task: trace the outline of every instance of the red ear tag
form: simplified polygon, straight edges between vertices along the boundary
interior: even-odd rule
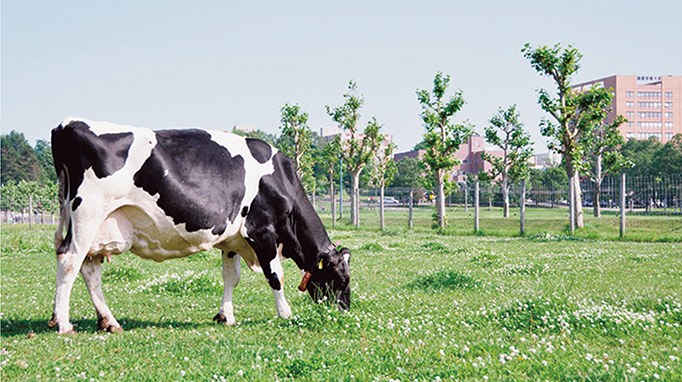
[[[298,287],[299,290],[303,292],[304,291],[306,290],[306,286],[311,276],[311,273],[306,271],[300,284]]]

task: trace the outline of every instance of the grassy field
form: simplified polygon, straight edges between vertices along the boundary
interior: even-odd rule
[[[624,241],[647,242],[682,242],[682,215],[660,215],[626,214],[626,229]],[[568,210],[564,208],[526,208],[526,236],[545,234],[568,235]],[[511,208],[509,218],[502,218],[502,208],[494,207],[490,210],[482,207],[480,211],[479,224],[480,228],[479,235],[484,236],[511,237],[520,235],[519,208]],[[606,212],[599,218],[593,217],[591,209],[584,209],[585,228],[576,230],[572,237],[599,240],[620,240],[620,216],[614,212]],[[462,206],[456,206],[447,210],[449,224],[445,231],[445,235],[474,235],[474,209],[470,205],[467,210]],[[408,208],[387,208],[385,214],[386,230],[400,232],[408,227]],[[427,233],[433,232],[432,214],[434,210],[433,206],[421,206],[414,209],[414,230]],[[360,215],[362,229],[379,230],[380,225],[378,208],[363,208]],[[348,214],[337,223],[340,229],[350,229]],[[330,226],[332,222],[328,206],[321,216],[326,225]]]
[[[81,279],[77,280],[71,302],[71,316],[79,335],[60,337],[46,327],[52,311],[56,264],[52,244],[53,227],[2,226],[1,279],[2,284],[0,365],[2,381],[68,380],[131,381],[449,381],[681,381],[682,373],[682,245],[674,242],[628,242],[564,236],[561,218],[555,224],[544,223],[522,238],[507,235],[518,228],[484,228],[490,236],[462,235],[438,235],[427,229],[406,230],[396,227],[381,233],[373,230],[349,231],[343,223],[329,233],[352,250],[353,298],[351,311],[344,313],[326,305],[313,304],[307,295],[295,290],[301,276],[292,261],[285,261],[286,292],[295,315],[289,321],[276,318],[273,299],[264,277],[243,267],[243,278],[235,293],[237,326],[216,325],[210,320],[218,309],[221,297],[220,257],[216,251],[158,264],[126,253],[104,264],[104,294],[125,332],[119,335],[95,332],[95,313]],[[660,224],[675,230],[675,221]]]

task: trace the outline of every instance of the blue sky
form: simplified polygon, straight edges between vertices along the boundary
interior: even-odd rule
[[[454,117],[457,122],[469,120],[480,133],[498,108],[517,104],[525,126],[535,140],[537,152],[547,151],[537,126],[544,114],[537,103],[537,88],[553,89],[552,81],[536,74],[520,51],[526,42],[537,45],[570,44],[583,53],[582,68],[572,80],[576,83],[617,74],[640,75],[682,75],[682,52],[680,48],[682,0],[631,1],[627,0],[411,1],[222,1],[214,0],[172,1],[120,0],[114,1],[2,1],[2,58],[1,132],[21,131],[33,145],[37,139],[49,139],[51,130],[67,115],[153,128],[192,127],[230,131],[235,124],[254,125],[269,133],[279,133],[281,107],[286,103],[297,103],[310,114],[309,126],[318,133],[321,126],[334,126],[324,107],[341,105],[349,80],[354,79],[365,100],[361,121],[362,127],[375,116],[385,132],[394,134],[400,152],[409,150],[422,139],[423,129],[415,90],[429,89],[438,70],[450,75],[452,89],[461,89],[468,104]]]

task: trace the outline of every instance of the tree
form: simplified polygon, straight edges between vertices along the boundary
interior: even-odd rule
[[[8,180],[13,180],[18,183],[22,180],[27,181],[36,181],[40,179],[41,169],[41,165],[23,133],[19,133],[13,130],[9,134],[1,136],[1,161],[0,165],[2,169],[0,182],[4,185]]]
[[[657,175],[663,175],[682,174],[682,134],[676,134],[672,139],[667,142],[654,153],[652,162],[656,164],[656,170]]]
[[[336,135],[325,144],[323,149],[320,151],[320,155],[318,159],[318,164],[327,172],[329,183],[331,208],[332,224],[336,225],[336,209],[334,188],[335,180],[336,182],[335,176],[337,165],[340,158],[340,136]]]
[[[624,157],[635,164],[625,172],[628,177],[634,177],[656,175],[654,158],[656,154],[663,146],[658,138],[652,136],[647,140],[630,139],[624,144],[621,151]]]
[[[419,163],[419,159],[413,158],[405,157],[396,162],[396,175],[393,184],[396,187],[402,187],[409,188],[408,204],[409,208],[409,215],[408,226],[413,229],[413,216],[414,194],[414,189],[421,184],[422,172]]]
[[[582,135],[589,164],[583,168],[595,186],[593,193],[593,208],[595,217],[601,217],[600,203],[601,185],[606,175],[620,172],[623,169],[632,165],[621,153],[619,149],[624,144],[624,140],[620,133],[619,128],[626,120],[622,115],[618,115],[612,122],[606,122],[606,117],[610,113],[613,96],[612,92],[601,87],[597,87],[589,90],[593,99],[591,112],[594,115],[590,119],[593,123],[589,134]]]
[[[364,104],[362,97],[357,95],[357,84],[351,79],[348,88],[348,92],[343,96],[345,100],[343,105],[333,108],[326,106],[328,115],[346,132],[350,135],[349,139],[341,141],[341,157],[352,179],[351,196],[351,223],[359,229],[359,206],[360,202],[359,191],[360,176],[364,168],[369,162],[383,139],[383,135],[379,134],[381,127],[375,118],[369,121],[363,133],[359,131],[357,126],[360,115],[359,110]]]
[[[460,165],[460,160],[455,157],[456,152],[461,144],[467,140],[473,132],[469,126],[454,124],[449,120],[464,106],[465,102],[461,89],[445,100],[445,95],[451,77],[438,72],[435,77],[432,92],[417,89],[417,98],[422,107],[421,117],[425,127],[424,140],[426,144],[426,152],[423,159],[434,176],[437,187],[437,222],[440,229],[444,228],[446,224],[445,199],[445,184],[449,175],[455,166]]]
[[[590,111],[591,103],[590,94],[577,92],[571,88],[571,78],[580,67],[581,53],[570,46],[564,49],[558,43],[552,47],[545,46],[532,48],[526,43],[522,52],[537,72],[553,79],[557,88],[556,97],[551,96],[544,88],[539,90],[539,101],[541,108],[552,116],[555,122],[545,119],[541,123],[541,134],[550,139],[547,147],[562,155],[564,168],[570,181],[569,185],[570,209],[570,226],[572,232],[575,226],[583,227],[583,214],[580,193],[579,170],[582,163],[584,149],[580,139],[588,132],[593,123],[587,119],[592,117]]]
[[[37,140],[36,145],[34,148],[34,152],[37,159],[41,166],[41,170],[40,174],[39,181],[43,182],[50,181],[55,183],[58,181],[56,172],[54,168],[53,158],[52,154],[52,150],[49,142],[45,140]]]
[[[530,139],[530,134],[523,129],[523,125],[520,121],[520,114],[516,109],[516,105],[512,105],[506,110],[500,108],[497,114],[490,119],[491,126],[485,128],[486,142],[501,148],[503,153],[502,157],[494,156],[484,152],[481,157],[492,164],[492,170],[487,174],[492,180],[500,177],[498,182],[501,187],[503,196],[504,218],[509,217],[509,191],[511,184],[522,178],[527,178],[529,174],[529,160],[533,154],[532,143]],[[498,135],[498,130],[502,135]]]
[[[315,191],[315,181],[313,175],[313,162],[311,153],[312,139],[312,132],[307,125],[308,119],[308,113],[301,110],[298,104],[292,105],[286,103],[281,109],[281,135],[279,141],[279,145],[282,152],[293,160],[295,164],[297,174],[307,191]]]
[[[380,198],[379,202],[380,210],[380,225],[382,230],[385,229],[384,206],[384,199],[385,187],[392,182],[397,170],[393,159],[393,155],[396,145],[391,142],[384,146],[384,148],[376,151],[374,156],[375,164],[372,178],[372,182],[376,187],[380,188]]]

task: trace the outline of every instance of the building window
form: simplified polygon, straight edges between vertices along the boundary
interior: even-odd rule
[[[673,135],[673,133],[666,133],[666,139],[668,140],[672,139]]]
[[[666,112],[665,115],[666,119],[672,119],[673,117],[673,112]]]
[[[630,121],[629,120],[626,124],[627,127],[633,127],[635,126],[634,122]]]
[[[635,136],[634,132],[626,132],[626,137],[627,139],[634,138]]]
[[[626,103],[626,107],[629,108],[634,108],[634,101],[627,101]]]
[[[665,108],[670,109],[674,108],[673,107],[673,103],[671,102],[665,102]]]
[[[674,125],[673,122],[666,122],[665,125],[666,129],[673,129]]]
[[[626,97],[629,98],[634,98],[634,91],[627,91],[626,93]]]
[[[673,97],[673,93],[671,92],[665,92],[665,98],[672,99]]]
[[[634,118],[634,111],[626,111],[626,118]]]
[[[662,103],[660,102],[637,102],[637,106],[638,108],[647,109],[660,109],[662,105]]]
[[[662,117],[662,113],[660,112],[638,112],[637,115],[640,119],[641,118],[660,119]]]
[[[637,127],[641,129],[660,129],[664,126],[662,122],[647,122],[639,121],[641,122],[637,122]]]
[[[662,94],[661,92],[637,92],[637,97],[640,98],[661,98]],[[672,98],[672,97],[673,96],[669,97]]]

